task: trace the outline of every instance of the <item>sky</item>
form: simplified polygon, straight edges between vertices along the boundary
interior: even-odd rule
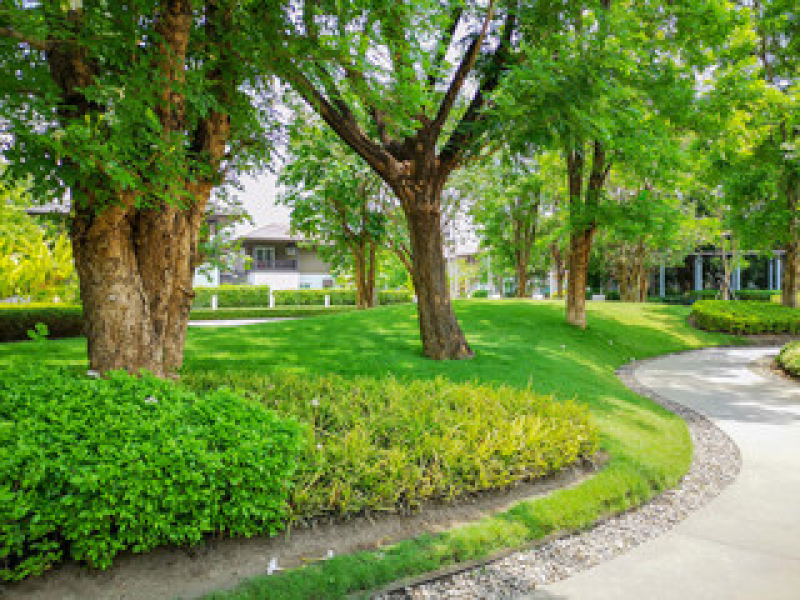
[[[266,172],[261,174],[248,175],[240,177],[243,190],[230,189],[231,195],[239,199],[253,220],[253,224],[246,223],[240,224],[236,227],[236,235],[243,234],[271,223],[289,223],[289,208],[275,204],[276,188],[276,175]]]

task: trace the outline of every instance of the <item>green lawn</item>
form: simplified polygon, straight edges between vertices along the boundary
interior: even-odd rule
[[[285,572],[264,582],[254,582],[234,594],[218,595],[227,598],[333,598],[455,561],[484,556],[502,547],[515,546],[557,530],[587,526],[599,517],[643,501],[659,491],[676,483],[689,466],[691,451],[687,429],[681,420],[628,390],[616,378],[614,370],[630,360],[731,341],[732,337],[693,330],[687,323],[688,307],[647,304],[597,303],[589,304],[589,329],[581,332],[564,323],[563,304],[552,302],[474,300],[456,303],[457,314],[477,356],[470,361],[434,362],[422,357],[414,307],[406,305],[293,321],[234,328],[190,330],[184,371],[189,374],[237,371],[261,373],[271,370],[291,370],[299,373],[379,376],[390,373],[400,378],[430,379],[440,376],[453,380],[505,384],[552,394],[561,399],[575,398],[589,405],[610,462],[605,469],[581,485],[535,502],[523,503],[507,513],[443,535],[402,543],[379,555],[367,553],[335,559],[297,572]],[[12,366],[17,360],[86,367],[83,339],[0,345],[0,366]]]

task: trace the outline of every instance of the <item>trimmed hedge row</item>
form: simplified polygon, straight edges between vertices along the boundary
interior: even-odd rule
[[[276,306],[324,306],[326,296],[330,297],[330,306],[339,306],[356,305],[356,289],[334,289],[312,290],[306,289],[304,290],[277,290],[273,292]],[[412,294],[405,290],[380,290],[378,294],[378,305],[385,305],[412,302]]]
[[[194,308],[212,308],[212,296],[216,295],[218,299],[218,308],[269,307],[270,287],[265,285],[261,286],[249,285],[221,285],[217,287],[194,287],[195,296],[192,306]]]
[[[314,440],[300,460],[297,484],[290,493],[294,519],[352,515],[367,511],[404,513],[431,499],[450,499],[483,490],[503,488],[521,481],[537,479],[596,453],[598,437],[586,407],[571,401],[559,402],[528,390],[468,383],[458,384],[441,379],[430,381],[403,381],[390,377],[379,380],[363,377],[351,380],[334,375],[318,377],[282,372],[261,373],[228,371],[224,373],[186,373],[183,382],[202,392],[224,385],[281,413],[314,426]]]
[[[271,534],[283,528],[288,510],[287,500],[295,470],[297,455],[307,454],[308,429],[225,389],[198,394],[176,384],[146,376],[135,378],[123,373],[111,373],[108,379],[93,379],[50,367],[29,367],[0,373],[0,580],[17,580],[40,573],[68,557],[95,567],[107,568],[121,551],[141,553],[162,545],[192,545],[211,533],[224,536]]]
[[[708,330],[739,334],[786,333],[796,334],[800,332],[800,309],[794,309],[771,303],[759,302],[746,302],[711,300],[697,301],[693,306],[691,314],[697,327]]]
[[[83,316],[82,307],[59,304],[0,304],[0,342],[29,340],[28,331],[35,329],[37,323],[43,323],[46,327],[50,338],[74,337],[83,335]]]

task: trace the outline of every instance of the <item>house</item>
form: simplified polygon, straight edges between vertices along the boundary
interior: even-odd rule
[[[235,261],[234,267],[227,273],[222,273],[221,282],[247,283],[253,285],[269,285],[272,290],[298,289],[320,289],[333,287],[333,278],[330,265],[320,257],[317,251],[318,245],[304,236],[290,231],[288,224],[278,223],[270,223],[238,238],[241,244],[241,259]]]

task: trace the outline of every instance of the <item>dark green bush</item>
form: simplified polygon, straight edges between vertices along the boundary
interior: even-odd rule
[[[393,378],[378,380],[362,377],[351,381],[335,375],[322,377],[276,372],[257,376],[249,372],[188,373],[185,382],[199,390],[212,389],[224,383],[236,392],[261,401],[272,409],[313,425],[316,440],[302,459],[291,501],[296,519],[330,515],[346,515],[365,511],[404,512],[432,499],[449,499],[482,490],[500,488],[544,476],[595,452],[598,437],[585,407],[573,402],[557,402],[551,397],[509,387],[453,383],[443,380],[402,382]]]
[[[648,302],[667,304],[674,305],[687,305],[691,304],[691,300],[688,295],[684,294],[674,294],[676,295],[656,296],[652,296],[648,297]]]
[[[196,544],[205,534],[246,535],[273,533],[282,528],[297,454],[303,452],[308,433],[303,427],[227,390],[197,394],[174,383],[157,380],[147,375],[139,379],[113,372],[108,379],[93,379],[57,370],[33,367],[0,372],[0,579],[14,580],[37,574],[67,557],[105,569],[121,551],[144,552],[162,544]]]
[[[83,315],[81,306],[74,306],[58,304],[0,304],[0,342],[18,341],[29,339],[27,331],[35,329],[36,323],[43,323],[47,328],[49,338],[77,337],[83,334]]]
[[[472,298],[478,298],[476,299],[484,298],[488,298],[489,293],[488,290],[475,290],[472,294]]]
[[[737,299],[745,301],[749,301],[770,302],[775,293],[773,290],[742,290],[735,292]]]
[[[194,287],[195,297],[193,303],[193,308],[212,308],[212,296],[217,295],[219,308],[269,307],[269,286],[241,285],[222,285],[217,287]]]
[[[800,332],[800,309],[794,309],[771,303],[761,302],[748,302],[709,300],[703,300],[694,303],[691,314],[697,327],[708,330],[726,332],[736,334],[789,333],[794,334]]]

